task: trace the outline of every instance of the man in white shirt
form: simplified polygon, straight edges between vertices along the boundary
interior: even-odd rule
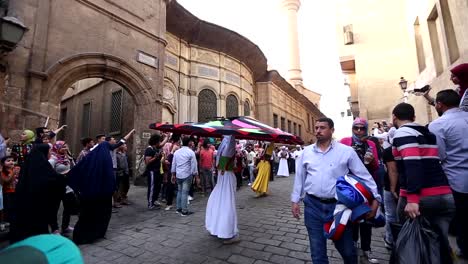
[[[249,171],[250,176],[248,185],[251,186],[255,179],[254,174],[255,164],[255,160],[257,156],[257,154],[250,145],[247,148],[248,155],[247,156],[247,160]]]
[[[306,147],[297,160],[297,168],[293,191],[291,195],[292,207],[292,213],[295,218],[299,219],[300,215],[300,207],[299,202],[303,199],[305,207],[304,221],[308,231],[310,244],[311,257],[313,263],[328,263],[327,250],[327,242],[325,237],[323,228],[325,223],[332,219],[336,201],[335,197],[336,193],[336,180],[341,176],[351,173],[359,178],[369,187],[376,198],[371,205],[372,210],[367,216],[367,218],[374,218],[381,198],[377,190],[377,185],[353,149],[333,140],[334,124],[330,118],[319,118],[315,125],[315,134],[317,139],[317,143]],[[345,264],[357,264],[357,255],[352,236],[352,226],[348,224],[343,234],[342,238],[335,242],[335,246],[341,255]]]
[[[182,148],[178,150],[174,153],[171,170],[172,174],[172,182],[175,183],[177,182],[178,187],[177,202],[176,201],[177,208],[177,212],[184,216],[192,214],[193,213],[188,211],[188,195],[192,182],[194,176],[198,175],[198,171],[197,162],[196,158],[195,153],[189,146],[190,142],[194,143],[189,137],[185,137],[182,141]]]

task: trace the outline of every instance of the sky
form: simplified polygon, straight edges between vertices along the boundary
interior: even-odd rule
[[[298,16],[298,24],[301,66],[305,86],[322,95],[320,110],[326,115],[339,122],[341,112],[349,108],[346,99],[350,92],[344,85],[344,78],[341,72],[337,48],[335,16],[335,1],[311,0],[302,0]],[[220,25],[236,32],[246,37],[259,46],[267,57],[269,68],[277,70],[287,79],[288,65],[287,28],[286,14],[282,9],[281,0],[177,0],[180,4],[200,19]]]

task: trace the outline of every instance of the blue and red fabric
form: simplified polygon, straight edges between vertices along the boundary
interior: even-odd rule
[[[338,178],[336,186],[336,193],[337,203],[333,215],[333,219],[324,225],[325,236],[330,239],[335,241],[340,239],[342,236],[347,224],[351,222],[355,223],[361,221],[371,210],[370,205],[373,201],[375,199],[370,189],[357,177],[353,175],[346,175]],[[371,221],[376,228],[385,225],[385,217],[379,209],[376,217]]]

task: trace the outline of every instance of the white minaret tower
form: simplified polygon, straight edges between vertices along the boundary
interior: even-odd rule
[[[302,85],[303,80],[301,68],[300,63],[298,31],[297,14],[301,4],[300,0],[282,0],[282,5],[287,14],[288,32],[289,59],[289,66],[288,75],[289,82],[295,86],[298,85]]]

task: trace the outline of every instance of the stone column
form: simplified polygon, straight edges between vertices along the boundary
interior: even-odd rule
[[[283,0],[283,9],[287,12],[288,34],[289,62],[289,66],[288,75],[289,80],[293,85],[302,84],[303,79],[301,70],[300,61],[299,45],[297,19],[297,13],[299,9],[301,4],[300,0]]]
[[[198,100],[197,91],[193,90],[188,90],[189,100],[189,105],[188,109],[189,113],[189,120],[187,121],[194,122],[198,122]]]
[[[181,88],[179,88],[179,96],[178,115],[178,122],[181,123],[188,121],[188,113],[190,110],[188,107],[187,97],[187,93],[185,89]]]

